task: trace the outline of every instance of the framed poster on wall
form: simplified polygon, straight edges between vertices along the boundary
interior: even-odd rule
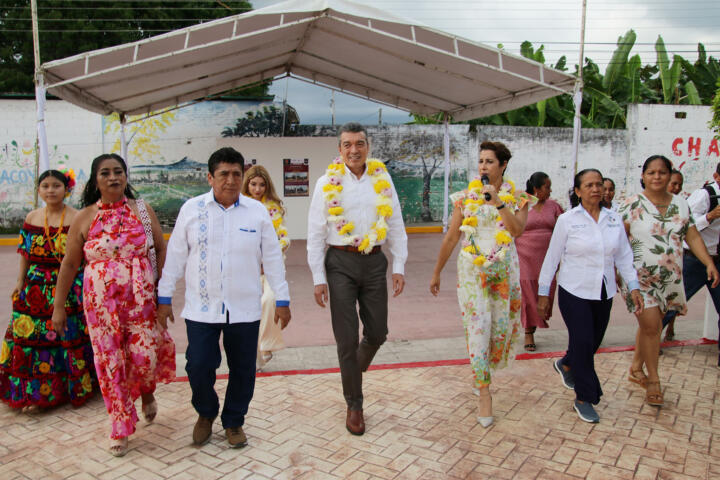
[[[293,159],[285,158],[283,164],[284,197],[296,197],[309,196],[309,159]]]

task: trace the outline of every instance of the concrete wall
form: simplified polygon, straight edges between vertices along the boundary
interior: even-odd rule
[[[699,188],[707,181],[712,179],[712,175],[720,159],[719,141],[710,129],[709,124],[712,115],[710,107],[697,106],[632,105],[628,112],[628,147],[627,176],[630,191],[639,189],[639,181],[642,164],[650,155],[659,153],[669,158],[685,177],[684,191],[689,192]]]
[[[258,105],[245,102],[205,102],[128,125],[130,180],[156,209],[164,224],[171,225],[179,207],[188,198],[208,189],[205,178],[207,157],[218,147],[231,145],[240,150],[249,162],[254,160],[268,168],[279,193],[283,186],[282,158],[308,158],[311,189],[338,151],[332,128],[317,127],[313,137],[257,138],[221,136],[221,132]],[[640,168],[645,158],[656,153],[667,155],[686,176],[686,191],[698,188],[711,174],[720,159],[717,141],[707,125],[710,115],[710,107],[636,105],[629,108],[627,130],[583,130],[578,168],[595,167],[616,181],[619,197],[639,191]],[[567,207],[567,193],[573,178],[571,129],[492,126],[478,126],[474,132],[466,125],[452,125],[450,129],[451,147],[451,192],[459,190],[476,174],[477,146],[485,139],[503,141],[513,153],[507,173],[521,188],[533,172],[540,170],[549,174],[553,182],[553,197]],[[369,126],[372,155],[386,162],[398,190],[407,224],[442,220],[443,154],[442,149],[443,127],[436,125]],[[0,99],[0,227],[15,232],[33,202],[35,117],[34,101]],[[52,169],[63,163],[77,170],[79,185],[71,202],[77,203],[79,191],[87,178],[91,159],[103,152],[120,151],[118,118],[98,116],[61,101],[49,101],[46,118]],[[305,213],[311,197],[284,198],[289,213],[288,225],[291,238],[305,238]],[[430,189],[424,205],[422,188],[428,179]]]

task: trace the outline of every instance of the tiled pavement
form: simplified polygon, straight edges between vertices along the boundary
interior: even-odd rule
[[[113,458],[106,452],[108,424],[103,403],[98,397],[82,408],[62,407],[42,414],[25,415],[0,405],[0,478],[87,479],[345,478],[358,479],[503,478],[567,479],[572,478],[705,479],[720,478],[720,407],[716,344],[667,348],[661,358],[666,406],[660,409],[644,405],[642,391],[625,380],[631,352],[598,354],[595,361],[605,393],[599,408],[602,422],[594,426],[580,421],[571,408],[573,393],[561,387],[548,359],[518,360],[511,368],[496,375],[493,385],[496,424],[486,430],[475,422],[477,396],[471,394],[469,365],[435,366],[373,370],[365,376],[367,434],[353,438],[344,430],[344,403],[341,396],[339,374],[281,375],[258,378],[255,397],[246,423],[249,446],[238,451],[228,448],[218,421],[210,444],[197,449],[189,444],[195,416],[189,402],[189,385],[182,381],[158,387],[159,415],[154,425],[140,424],[127,457]],[[226,381],[218,380],[218,390],[224,390]]]

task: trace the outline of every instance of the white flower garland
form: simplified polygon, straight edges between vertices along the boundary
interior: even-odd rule
[[[376,207],[377,218],[367,233],[361,234],[352,234],[356,226],[344,217],[344,209],[342,205],[342,184],[346,171],[346,166],[339,156],[328,167],[326,173],[329,182],[323,187],[323,195],[328,215],[328,222],[333,223],[338,234],[342,237],[345,244],[356,247],[361,253],[369,254],[378,241],[385,239],[388,227],[387,220],[393,213],[391,204],[392,192],[390,177],[383,162],[376,159],[367,159],[367,174],[371,179],[374,190],[377,194]]]

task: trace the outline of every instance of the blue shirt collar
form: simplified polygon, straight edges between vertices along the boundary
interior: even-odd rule
[[[212,188],[209,192],[212,201],[218,205],[222,210],[226,210],[226,208],[216,200]],[[240,206],[242,201],[243,195],[239,195],[238,199],[234,202],[231,208]]]

